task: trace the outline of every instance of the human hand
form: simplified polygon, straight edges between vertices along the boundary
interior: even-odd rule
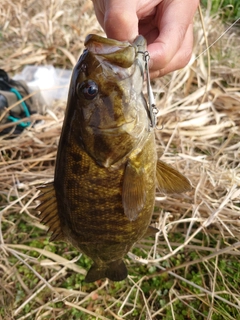
[[[192,53],[193,39],[193,18],[199,4],[199,0],[93,0],[94,7],[97,18],[109,38],[111,38],[122,41],[126,40],[132,42],[139,33],[147,39],[148,47],[148,51],[151,58],[149,62],[151,79],[162,76],[170,72],[184,67],[189,62]]]

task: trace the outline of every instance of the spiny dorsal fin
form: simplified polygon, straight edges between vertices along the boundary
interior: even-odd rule
[[[146,194],[144,183],[144,168],[137,168],[128,160],[125,171],[124,175],[122,195],[122,200],[123,204],[124,212],[130,221],[135,221],[138,216],[144,205]]]
[[[191,190],[191,185],[188,179],[179,172],[179,171],[168,165],[162,161],[158,160],[157,163],[157,167],[156,174],[158,187],[160,191],[160,192],[167,193],[178,193],[185,192]]]
[[[56,196],[54,187],[53,182],[52,182],[45,185],[39,186],[37,189],[41,191],[39,195],[36,200],[39,200],[41,203],[37,206],[36,210],[40,211],[41,222],[48,226],[49,230],[48,231],[52,232],[52,234],[50,238],[50,241],[60,240],[64,240],[64,236],[61,229],[60,220],[58,215],[57,204]]]

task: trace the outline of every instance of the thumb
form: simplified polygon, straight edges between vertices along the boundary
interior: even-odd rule
[[[136,12],[136,5],[135,1],[131,0],[113,0],[108,2],[108,7],[107,5],[104,20],[104,29],[108,37],[121,41],[130,41],[130,42],[134,40],[138,34],[138,18]]]

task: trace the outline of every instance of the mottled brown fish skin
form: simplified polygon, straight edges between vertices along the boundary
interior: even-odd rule
[[[191,186],[188,180],[176,170],[157,160],[154,132],[150,122],[148,108],[142,90],[145,63],[144,54],[146,47],[146,41],[142,36],[137,37],[133,44],[104,38],[94,35],[89,35],[85,40],[86,49],[74,69],[69,91],[68,103],[57,155],[54,182],[41,188],[39,199],[41,203],[38,208],[41,213],[42,221],[49,226],[53,233],[50,240],[64,240],[69,242],[93,260],[93,264],[88,273],[85,280],[90,282],[106,277],[114,281],[121,281],[127,277],[127,269],[122,259],[136,242],[147,235],[153,235],[159,230],[149,227],[151,220],[154,204],[156,183],[163,192],[180,192],[189,190]]]
[[[120,75],[114,73],[111,69],[111,65],[106,67],[91,51],[85,51],[74,69],[69,94],[67,110],[58,151],[54,183],[58,207],[58,212],[64,237],[82,252],[91,257],[97,266],[108,265],[114,262],[118,262],[129,251],[133,244],[144,236],[151,220],[154,202],[156,181],[156,158],[155,143],[153,131],[149,129],[149,122],[146,107],[146,103],[141,92],[142,88],[140,84],[138,92],[134,92],[133,84],[135,69],[139,69],[138,65],[130,66],[133,70],[127,73],[124,68],[117,66]],[[125,169],[130,157],[145,171],[144,187],[146,191],[144,207],[134,221],[130,221],[124,213],[122,201],[122,192]],[[90,103],[77,95],[76,90],[79,83],[84,83],[88,78],[98,83],[99,95],[94,101]],[[140,126],[137,122],[134,128],[139,125],[136,137],[120,128],[127,121],[141,121]],[[106,132],[98,129],[107,127]],[[140,83],[143,79],[137,79]],[[123,272],[124,278],[127,274]]]
[[[101,242],[104,246],[109,246],[109,251],[111,251],[110,245],[121,244],[122,249],[110,254],[106,261],[113,261],[125,254],[137,240],[141,239],[150,223],[153,208],[156,184],[155,179],[156,156],[154,151],[154,137],[150,133],[146,143],[147,145],[138,157],[139,161],[146,161],[145,171],[146,169],[148,176],[145,182],[146,194],[146,199],[144,207],[135,221],[130,221],[124,213],[122,202],[122,187],[125,168],[125,164],[115,170],[111,170],[108,168],[100,167],[77,143],[71,129],[66,135],[66,139],[62,140],[61,151],[61,155],[58,164],[66,164],[56,168],[55,180],[54,182],[58,203],[59,216],[62,222],[62,228],[66,237],[77,247],[82,251],[95,260],[103,255],[105,261],[107,253],[101,250]],[[96,243],[99,247],[99,253],[96,252]],[[93,248],[88,247],[90,243],[93,244]]]
[[[148,147],[142,155],[148,162],[148,178],[145,185],[147,191],[146,196],[146,202],[144,207],[135,221],[130,221],[124,213],[122,202],[122,184],[124,173],[124,164],[117,170],[110,171],[109,169],[100,167],[93,161],[91,157],[75,144],[75,139],[70,138],[70,141],[66,141],[63,151],[66,155],[66,160],[69,165],[62,168],[56,176],[54,184],[58,201],[58,210],[64,235],[66,239],[82,252],[91,257],[98,266],[108,264],[115,261],[121,260],[124,255],[128,252],[134,243],[143,237],[150,223],[153,209],[155,190],[155,166],[150,167],[155,156],[152,151],[154,140],[149,136]]]

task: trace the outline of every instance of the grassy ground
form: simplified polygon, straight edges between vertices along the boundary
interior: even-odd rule
[[[208,45],[198,16],[195,23],[195,46],[192,60],[186,68],[154,81],[153,86],[159,111],[159,126],[163,125],[162,130],[156,130],[158,150],[163,160],[180,169],[191,181],[194,188],[187,194],[173,197],[157,194],[153,222],[161,230],[155,239],[146,239],[136,245],[126,259],[130,274],[127,280],[117,283],[106,280],[87,285],[83,280],[91,261],[66,243],[49,241],[45,226],[40,223],[35,210],[36,186],[53,178],[54,163],[64,114],[65,101],[57,101],[42,115],[33,115],[32,121],[45,120],[36,126],[29,128],[13,139],[0,138],[0,319],[162,319],[166,320],[205,319],[240,319],[240,203],[239,199],[240,169],[240,117],[239,113],[240,93],[239,29],[235,26],[217,41],[230,24],[224,25],[217,15],[216,8],[205,1],[204,22],[209,45],[216,42],[209,51],[205,51]],[[0,5],[0,66],[13,75],[21,71],[26,64],[52,64],[56,67],[71,69],[82,50],[85,36],[90,33],[102,33],[93,13],[91,1],[75,0],[45,0],[37,2],[33,0],[9,0]],[[238,1],[233,2],[233,19],[239,16]],[[223,17],[229,21],[227,12]],[[228,4],[222,1],[223,8]],[[229,9],[228,5],[221,13]]]

